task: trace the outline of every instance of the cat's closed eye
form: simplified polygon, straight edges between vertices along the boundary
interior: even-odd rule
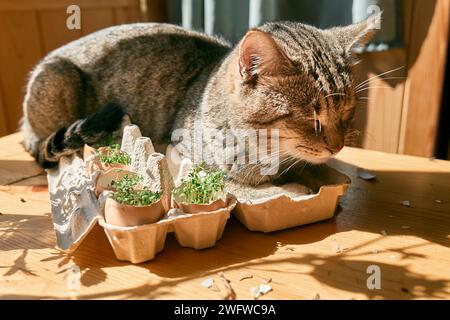
[[[322,132],[322,124],[320,120],[316,119],[314,122],[314,127],[316,135],[320,135]]]

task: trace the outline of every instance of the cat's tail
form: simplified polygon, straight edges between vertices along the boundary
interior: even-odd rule
[[[39,143],[39,146],[34,155],[40,165],[45,168],[50,168],[55,167],[58,163],[59,159],[63,156],[72,154],[82,149],[85,144],[91,145],[100,141],[120,128],[125,115],[123,109],[118,105],[114,103],[108,103],[100,110],[84,119],[78,120],[68,127],[61,128]]]

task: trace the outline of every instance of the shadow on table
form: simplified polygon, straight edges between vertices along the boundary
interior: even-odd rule
[[[54,233],[52,221],[49,213],[42,215],[3,214],[0,215],[0,251],[15,250],[44,249],[54,247]]]
[[[119,295],[125,298],[160,298],[165,295],[169,295],[176,286],[194,277],[203,278],[216,276],[219,271],[228,272],[244,268],[251,273],[264,274],[264,271],[280,272],[280,270],[272,270],[274,263],[296,265],[300,267],[312,267],[311,271],[301,272],[294,269],[283,270],[283,274],[290,274],[292,279],[308,276],[313,277],[321,284],[348,292],[348,296],[343,299],[352,299],[352,294],[363,294],[370,299],[382,298],[387,299],[446,298],[445,292],[450,285],[450,279],[431,279],[412,272],[405,266],[377,262],[373,263],[367,255],[375,254],[368,249],[362,255],[353,252],[368,247],[373,243],[366,243],[340,254],[301,254],[300,249],[293,252],[288,251],[278,259],[264,259],[278,250],[285,250],[291,245],[305,245],[315,240],[319,241],[335,233],[339,218],[330,221],[267,235],[265,234],[249,232],[235,220],[231,220],[224,237],[215,248],[199,251],[179,247],[174,237],[168,237],[164,251],[153,261],[137,265],[162,278],[136,287],[89,295],[79,296],[86,299],[115,297]],[[105,237],[99,244],[98,235],[92,234],[98,246],[110,249],[97,253],[102,256],[92,260],[87,257],[87,253],[95,254],[92,246],[82,245],[74,256],[73,262],[85,268],[82,279],[83,286],[94,285],[105,279],[105,273],[101,268],[126,266],[130,264],[116,261]],[[367,285],[367,268],[372,264],[376,264],[388,277],[382,277],[382,290],[368,290]],[[390,248],[389,252],[394,254],[401,259],[416,259],[418,263],[426,257],[409,253],[409,248]],[[218,298],[215,294],[211,291],[211,298]],[[314,297],[303,297],[308,300]],[[273,281],[276,287],[276,277]],[[203,289],[199,283],[199,290]]]
[[[450,278],[442,279],[415,274],[408,267],[384,261],[375,263],[388,277],[383,281],[381,291],[367,289],[367,268],[377,257],[371,258],[374,243],[367,242],[341,253],[322,255],[301,252],[301,247],[290,253],[289,245],[306,245],[321,241],[335,234],[355,230],[381,235],[374,241],[382,239],[381,231],[385,230],[389,236],[414,236],[445,247],[450,247],[449,198],[450,188],[445,181],[450,181],[450,173],[410,172],[375,172],[378,181],[368,182],[354,177],[355,168],[339,161],[336,166],[351,175],[353,183],[348,193],[341,201],[341,212],[329,221],[269,234],[250,232],[232,217],[229,222],[222,238],[214,248],[199,251],[180,247],[172,235],[168,236],[164,250],[153,261],[136,266],[162,278],[149,278],[148,282],[136,287],[116,290],[95,294],[79,295],[83,299],[115,297],[119,295],[125,298],[156,298],[169,294],[174,287],[192,278],[203,278],[216,275],[220,271],[226,272],[238,269],[281,272],[269,269],[275,264],[298,265],[300,271],[293,269],[282,271],[294,277],[313,277],[320,283],[349,293],[348,300],[352,294],[363,294],[368,298],[406,299],[419,298],[446,298],[446,292],[450,285]],[[96,226],[72,256],[61,254],[42,259],[42,262],[58,260],[60,266],[75,262],[82,270],[81,284],[88,287],[99,284],[107,280],[106,268],[130,266],[130,263],[117,261],[102,229]],[[414,259],[415,266],[428,257],[411,253],[415,247],[386,249],[401,259]],[[411,200],[411,207],[401,206],[400,201]],[[50,219],[47,224],[41,223],[42,228],[49,230]],[[284,250],[285,254],[279,254],[274,260],[273,253]],[[25,298],[17,295],[8,298]],[[18,258],[18,264],[25,263]]]
[[[347,291],[348,296],[341,299],[353,299],[352,294],[363,294],[369,299],[403,299],[424,298],[445,299],[447,295],[446,291],[450,285],[450,279],[429,279],[413,273],[406,268],[385,263],[375,263],[382,270],[382,274],[389,274],[388,280],[382,277],[382,290],[369,290],[366,283],[368,275],[366,271],[371,262],[364,259],[357,259],[358,255],[350,251],[332,256],[309,254],[291,256],[287,253],[286,257],[275,260],[278,264],[286,263],[311,267],[311,271],[305,272],[299,272],[293,269],[283,270],[283,274],[289,274],[294,279],[306,276],[314,277],[316,281],[326,286]],[[176,278],[153,279],[138,286],[117,289],[99,293],[76,295],[80,299],[88,299],[111,298],[134,299],[138,298],[155,299],[171,295],[176,287],[189,279],[188,275]],[[106,274],[103,270],[105,263],[94,263],[86,257],[76,255],[72,261],[82,267],[83,273],[81,280],[82,286],[90,286],[106,280]],[[262,260],[248,261],[244,266],[249,269],[257,268],[261,274],[265,271],[279,272],[280,270],[271,269],[274,261],[266,261]],[[240,265],[233,265],[213,270],[202,271],[199,276],[203,278],[216,275],[218,271],[228,272],[241,267]],[[163,266],[164,253],[154,262],[138,265],[151,271]],[[16,295],[0,296],[1,299],[25,299],[36,298],[57,299],[62,297],[52,296],[37,296],[33,297]],[[108,267],[125,266],[129,263],[119,263],[111,256],[111,264],[107,263]],[[399,250],[395,253],[406,256],[410,255],[404,250]],[[181,270],[186,262],[181,259],[178,263]],[[274,277],[272,284],[276,290],[278,280]],[[215,299],[220,297],[215,293],[211,291],[211,298]],[[201,286],[199,281],[198,290],[208,290]],[[312,299],[312,297],[301,297],[307,299]]]
[[[173,234],[168,234],[163,251],[152,261],[137,265],[160,277],[178,279],[208,273],[212,271],[216,272],[227,269],[231,266],[246,266],[250,260],[262,259],[273,254],[279,247],[289,244],[306,244],[320,241],[335,233],[334,223],[330,222],[326,228],[311,225],[306,233],[301,231],[302,227],[268,235],[262,233],[250,232],[236,220],[232,217],[227,224],[223,237],[214,248],[197,251],[193,249],[180,247]],[[131,265],[130,263],[117,261],[103,230],[99,227],[95,227],[72,256],[73,262],[81,266],[85,266],[88,270],[84,275],[84,285],[93,285],[98,283],[99,277],[97,273],[101,268]],[[90,254],[102,255],[94,261],[88,258]],[[95,252],[94,247],[102,249]],[[255,249],[254,243],[258,243]],[[93,277],[88,276],[91,272]]]
[[[352,176],[352,184],[346,195],[340,201],[343,213],[337,220],[337,229],[339,233],[351,230],[355,230],[379,233],[384,230],[391,236],[415,236],[436,244],[450,248],[450,172],[371,171],[376,175],[375,181],[366,181],[356,177],[356,167],[334,159],[334,167]],[[401,205],[406,201],[410,202],[410,206]]]

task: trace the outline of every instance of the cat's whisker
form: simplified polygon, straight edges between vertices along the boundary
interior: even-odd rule
[[[357,146],[360,146],[362,142],[363,133],[361,130],[355,129],[349,129],[344,138],[345,145],[349,145],[354,144]]]
[[[281,176],[286,173],[289,172],[290,169],[299,163],[305,160],[299,159],[298,160],[293,163],[293,164],[283,171],[280,175]]]
[[[332,96],[346,96],[346,94],[342,93],[334,93],[330,94],[324,97],[326,99]]]
[[[279,167],[283,165],[284,163],[288,163],[287,162],[292,160],[294,158],[290,155],[288,155],[286,159],[282,160],[278,165]],[[259,185],[264,178],[265,176],[262,175],[262,176],[259,180],[257,184]]]
[[[345,139],[350,138],[356,137],[360,137],[362,135],[361,132],[357,131],[353,132],[346,134]]]
[[[398,71],[405,68],[405,66],[401,66],[401,67],[396,68],[385,72],[372,77],[362,82],[355,87],[356,90],[363,86],[370,81],[374,79],[380,78],[385,75]]]
[[[375,79],[375,81],[370,82],[365,84],[365,85],[358,88],[354,88],[358,91],[362,89],[367,88],[378,83],[377,81],[388,80],[399,79],[404,80],[407,78],[405,77],[391,77],[387,78]]]
[[[385,77],[387,78],[382,78],[371,80],[371,81],[364,84],[362,86],[356,87],[355,88],[356,91],[370,86],[373,85],[375,85],[381,82],[381,84],[385,83],[387,79],[388,80],[404,80],[407,78],[405,77]]]
[[[356,130],[353,132],[351,132],[345,135],[345,139],[350,138],[356,137],[360,137],[362,135],[360,131]]]
[[[310,165],[310,163],[306,162],[305,163],[300,171],[301,172],[299,172],[296,174],[300,176],[303,172],[306,167]]]
[[[284,151],[279,151],[275,153],[265,157],[261,159],[259,159],[259,163],[255,164],[247,164],[247,166],[244,170],[245,172],[244,176],[244,180],[247,180],[251,175],[255,174],[257,170],[259,170],[264,166],[265,166],[278,158],[278,162],[281,157],[287,156],[287,158],[283,159],[279,164],[280,166],[288,161],[291,156],[288,152]]]
[[[325,87],[325,85],[322,85],[321,87],[317,92],[315,96],[315,100],[318,100],[320,96],[324,91]]]
[[[280,177],[288,171],[292,166],[292,164],[289,166],[279,174]],[[295,164],[300,160],[298,160],[297,160],[292,163]],[[293,160],[292,158],[291,160]]]
[[[298,137],[280,137],[280,140],[297,140],[301,138]]]
[[[404,80],[407,78],[405,77],[383,77],[381,78],[373,79],[365,83],[361,83],[361,84],[355,87],[355,89],[359,89],[369,84],[377,81],[390,80]]]
[[[255,170],[259,170],[264,166],[265,166],[273,160],[272,158],[270,161],[267,161],[266,159],[266,163],[261,163],[255,166],[249,170],[245,176],[245,180],[248,180],[250,176],[250,175],[254,175],[256,173]],[[282,160],[278,165],[278,166],[282,166],[285,163],[291,160],[290,157],[292,156],[288,156],[287,158]],[[257,184],[261,184],[260,183],[265,176],[261,174],[261,178],[258,182]]]
[[[355,104],[355,108],[367,108],[368,104],[369,103],[367,102],[371,100],[361,100],[362,101],[357,101]]]
[[[370,90],[371,89],[393,89],[389,87],[374,86],[373,87],[369,87],[361,89],[360,89],[354,93],[356,94],[366,91]]]
[[[376,138],[370,133],[366,131],[364,132],[361,131],[360,133],[360,137],[363,138],[365,136],[368,140],[369,138],[369,142],[374,143],[376,142]]]

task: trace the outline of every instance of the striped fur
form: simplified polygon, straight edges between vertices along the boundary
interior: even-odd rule
[[[323,162],[342,148],[345,135],[354,111],[353,49],[367,41],[373,33],[374,17],[358,24],[323,31],[300,23],[290,22],[268,23],[247,33],[240,43],[233,48],[224,40],[166,24],[136,24],[117,26],[94,33],[53,51],[38,64],[31,74],[24,102],[24,115],[22,126],[25,146],[44,167],[54,166],[61,156],[76,152],[86,143],[91,144],[118,128],[125,113],[140,127],[143,135],[150,137],[157,145],[168,143],[174,130],[180,128],[192,131],[212,127],[232,131],[238,129],[281,129],[280,144],[283,156],[314,163]],[[244,183],[255,184],[272,179],[248,173],[255,169],[248,166],[242,168],[237,165],[225,168],[230,176]]]
[[[56,165],[60,157],[74,153],[82,149],[85,144],[92,145],[106,138],[119,129],[123,120],[125,115],[121,107],[112,103],[108,103],[104,108],[84,119],[80,119],[71,124],[68,128],[63,127],[53,133],[39,144],[38,152],[35,156],[39,163],[45,168],[51,168]]]

